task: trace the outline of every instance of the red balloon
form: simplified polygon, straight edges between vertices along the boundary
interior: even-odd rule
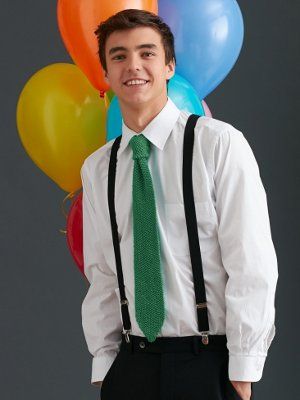
[[[83,239],[82,206],[82,190],[75,198],[72,203],[68,216],[67,221],[67,234],[66,234],[68,246],[74,260],[79,268],[80,272],[85,276],[84,272],[83,249]]]

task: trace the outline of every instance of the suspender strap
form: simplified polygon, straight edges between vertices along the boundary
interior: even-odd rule
[[[199,332],[204,332],[208,333],[209,328],[206,297],[204,280],[203,275],[202,263],[200,247],[198,234],[197,221],[194,201],[192,172],[193,152],[194,142],[194,129],[199,116],[200,115],[191,114],[188,118],[184,133],[183,156],[183,172],[182,176],[183,180],[183,187],[184,205],[189,243],[191,261],[193,273],[195,294],[198,320],[198,326]]]
[[[117,275],[120,294],[121,311],[124,331],[126,335],[126,340],[129,340],[128,334],[131,332],[131,325],[128,307],[128,301],[125,294],[125,289],[123,277],[121,257],[119,240],[118,235],[118,228],[116,220],[115,203],[115,180],[116,174],[117,154],[122,136],[118,136],[115,140],[113,144],[111,149],[111,153],[109,165],[108,178],[108,203],[111,223],[112,235],[115,256]]]

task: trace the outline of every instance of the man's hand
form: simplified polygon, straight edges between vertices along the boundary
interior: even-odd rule
[[[237,381],[230,381],[234,387],[236,391],[241,398],[243,400],[250,400],[251,396],[251,382]]]

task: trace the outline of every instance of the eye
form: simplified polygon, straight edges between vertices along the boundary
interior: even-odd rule
[[[150,55],[154,56],[155,54],[151,52],[144,52],[141,54],[145,55],[143,54]]]
[[[119,58],[117,57],[123,57],[123,55],[118,55],[112,58],[114,59],[112,60],[117,59]]]

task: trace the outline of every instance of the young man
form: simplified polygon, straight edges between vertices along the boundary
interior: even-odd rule
[[[101,399],[146,400],[162,399],[191,400],[253,399],[252,383],[260,381],[268,349],[275,334],[275,292],[278,275],[276,254],[272,242],[266,196],[254,155],[243,134],[229,124],[212,118],[202,117],[189,126],[190,113],[178,109],[167,95],[167,82],[175,74],[174,38],[168,26],[157,16],[145,11],[132,9],[120,12],[98,26],[97,32],[100,58],[107,81],[119,99],[123,120],[121,142],[111,140],[88,157],[81,168],[83,191],[83,237],[85,270],[90,286],[82,305],[83,328],[89,350],[93,356],[92,383],[101,386]],[[192,159],[192,170],[188,171],[183,160],[185,133],[195,135],[186,163]],[[187,187],[192,172],[193,196]]]

